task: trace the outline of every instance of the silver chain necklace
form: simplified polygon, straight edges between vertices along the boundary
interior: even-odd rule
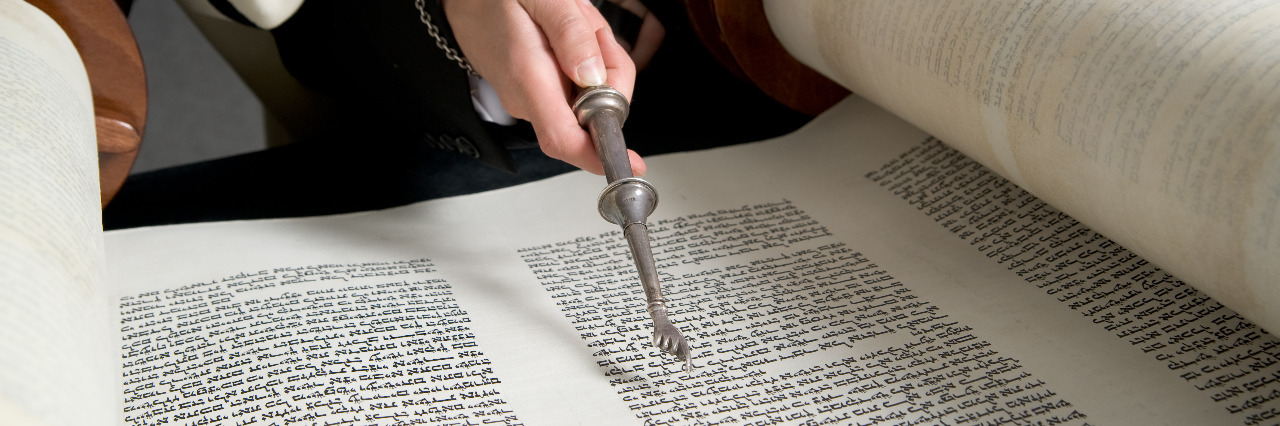
[[[425,10],[425,0],[415,0],[415,5],[420,14],[420,21],[426,25],[428,29],[428,33],[435,41],[436,46],[445,53],[446,58],[456,62],[459,66],[469,74],[479,76],[469,62],[456,50],[448,45],[447,40],[439,34],[439,30],[437,26],[432,23],[431,17]]]

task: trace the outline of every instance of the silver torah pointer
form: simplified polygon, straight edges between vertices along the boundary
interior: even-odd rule
[[[647,309],[654,323],[654,346],[684,361],[684,372],[692,371],[691,349],[684,335],[669,321],[645,221],[655,208],[658,200],[657,193],[650,183],[633,175],[621,127],[629,112],[629,103],[621,93],[608,86],[593,86],[581,90],[573,106],[578,122],[589,131],[596,150],[603,164],[608,184],[599,196],[598,207],[600,214],[609,222],[621,226],[631,251],[647,299]]]

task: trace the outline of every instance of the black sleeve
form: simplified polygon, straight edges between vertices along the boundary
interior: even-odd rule
[[[273,31],[283,61],[289,72],[304,84],[336,99],[354,130],[399,143],[421,143],[478,159],[487,164],[509,170],[513,168],[508,148],[535,145],[530,126],[501,126],[483,121],[472,106],[467,72],[438,48],[413,1],[308,0],[292,18]],[[438,1],[428,0],[421,4],[450,47],[458,49]]]

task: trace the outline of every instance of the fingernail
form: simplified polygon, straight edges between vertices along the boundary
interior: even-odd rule
[[[606,75],[604,66],[602,60],[599,56],[594,56],[583,62],[576,68],[577,75],[579,84],[585,86],[597,86],[604,85],[606,81]]]

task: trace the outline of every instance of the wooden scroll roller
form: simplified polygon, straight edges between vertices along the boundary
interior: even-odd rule
[[[144,69],[136,41],[120,5],[114,0],[27,0],[40,9],[61,26],[78,50],[87,72],[92,92],[96,125],[101,195],[103,207],[113,198],[123,185],[139,152],[146,120],[147,98]]]
[[[703,43],[720,63],[741,78],[754,84],[773,99],[790,108],[809,115],[816,115],[845,98],[850,92],[797,60],[787,52],[775,36],[766,18],[761,0],[687,0],[685,4],[693,29]]]

